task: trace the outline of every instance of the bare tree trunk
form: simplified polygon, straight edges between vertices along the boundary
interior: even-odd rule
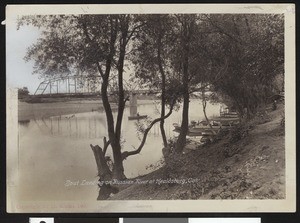
[[[162,42],[161,43],[162,36],[161,29],[159,34],[158,41],[158,60],[158,64],[161,75],[162,82],[161,91],[162,89],[161,100],[161,117],[164,117],[165,115],[165,96],[166,80],[165,73],[163,68],[161,56],[161,52]],[[164,127],[164,119],[161,119],[160,123],[160,127],[163,143],[165,148],[168,146],[167,139]]]
[[[123,83],[123,71],[125,56],[126,49],[129,24],[128,23],[128,15],[120,15],[120,21],[121,37],[119,41],[120,52],[117,66],[118,72],[118,112],[116,125],[115,130],[116,134],[116,138],[120,141],[121,135],[122,123],[125,106],[126,102],[128,98],[125,99]]]
[[[116,125],[115,130],[115,141],[113,142],[112,143],[114,159],[114,163],[113,174],[114,178],[119,179],[125,179],[123,164],[121,149],[121,135],[122,123],[125,106],[127,99],[128,98],[125,99],[123,84],[123,70],[125,55],[126,41],[127,33],[127,29],[123,30],[122,31],[122,37],[120,40],[120,51],[118,65],[118,84],[119,88],[118,93],[118,112]]]
[[[103,82],[101,86],[101,95],[104,108],[106,116],[108,130],[108,134],[111,145],[111,147],[113,152],[114,166],[113,174],[114,178],[118,179],[122,179],[125,178],[123,165],[121,155],[121,147],[120,142],[116,136],[114,129],[114,121],[112,112],[107,93],[108,81],[108,75],[105,75],[104,79],[103,77]],[[111,64],[110,65],[108,60],[106,68],[108,68]],[[106,73],[110,72],[106,69]]]
[[[207,102],[205,97],[205,93],[203,89],[202,94],[202,101],[203,111],[206,121],[211,129],[214,135],[216,135],[216,132],[214,131],[212,126],[207,116],[206,111]]]
[[[115,132],[114,131],[114,122],[111,107],[108,98],[107,93],[108,79],[104,79],[101,88],[101,93],[103,105],[105,110],[107,123],[109,139],[111,144],[111,146],[113,153],[114,164],[113,173],[113,177],[117,179],[123,179],[125,178],[123,165],[121,155],[121,147],[120,142],[116,136]]]
[[[175,150],[176,152],[181,153],[183,150],[185,146],[186,142],[186,137],[189,130],[188,121],[189,103],[189,93],[185,93],[184,95],[183,106],[182,118],[181,127],[180,133],[177,140]]]
[[[164,127],[164,120],[163,118],[160,122],[160,128],[163,142],[165,149],[168,145],[167,139]],[[166,93],[162,92],[161,101],[161,117],[164,117],[165,115],[165,96],[164,94]]]
[[[182,26],[183,31],[182,32],[182,40],[181,44],[183,45],[183,73],[182,77],[183,89],[183,108],[182,117],[181,130],[176,143],[175,150],[176,152],[181,153],[183,150],[185,146],[186,142],[186,137],[189,130],[189,125],[188,127],[189,121],[189,60],[190,44],[192,27],[191,23],[193,22],[183,19]]]
[[[123,68],[125,53],[126,52],[122,50],[120,53],[120,56],[118,68],[118,83],[119,87],[118,94],[118,112],[116,125],[115,130],[117,139],[119,139],[120,141],[121,133],[122,123],[125,106],[126,101],[125,98],[123,84]]]

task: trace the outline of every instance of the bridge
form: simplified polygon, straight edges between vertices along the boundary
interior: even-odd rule
[[[48,79],[41,82],[35,91],[34,96],[41,97],[62,96],[85,96],[100,95],[101,87],[102,80],[100,75],[90,75],[86,76],[78,75],[71,76],[66,76]],[[137,86],[133,86],[133,85],[124,80],[124,87],[125,91],[132,93],[130,94],[146,95],[159,93],[158,90],[142,89],[137,89]],[[108,89],[109,94],[115,94],[117,91],[117,82],[112,79]]]

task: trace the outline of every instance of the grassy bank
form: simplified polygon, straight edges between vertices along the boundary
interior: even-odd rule
[[[184,153],[178,157],[173,157],[167,161],[168,164],[149,174],[134,179],[135,183],[124,185],[120,187],[121,191],[110,198],[114,200],[148,200],[185,199],[285,199],[285,160],[284,127],[282,124],[284,109],[284,105],[281,103],[275,111],[271,111],[266,115],[259,115],[253,120],[245,125],[225,134],[213,143],[202,145],[198,144],[188,145],[194,149],[185,149]]]

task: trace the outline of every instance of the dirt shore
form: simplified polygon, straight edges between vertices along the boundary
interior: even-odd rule
[[[258,117],[249,124],[249,128],[244,133],[240,139],[234,140],[232,133],[226,135],[221,139],[216,142],[202,146],[195,144],[193,149],[186,149],[184,153],[171,164],[172,168],[165,166],[149,174],[133,179],[134,183],[124,185],[120,187],[121,191],[109,198],[115,200],[156,200],[179,199],[285,199],[285,160],[284,127],[281,123],[284,113],[284,105],[282,104],[274,111],[270,111],[265,117]]]

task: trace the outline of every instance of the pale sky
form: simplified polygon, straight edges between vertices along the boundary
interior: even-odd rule
[[[6,72],[7,86],[10,87],[17,88],[28,87],[30,94],[34,94],[35,91],[39,85],[44,79],[37,74],[32,74],[33,70],[34,62],[32,61],[26,62],[24,59],[28,47],[29,47],[36,42],[40,35],[39,29],[32,26],[21,26],[19,30],[17,30],[17,15],[10,13],[6,18]],[[129,75],[133,73],[131,68],[129,67],[124,69],[126,74],[128,75],[124,75],[125,80],[128,81]]]
[[[32,95],[38,86],[42,79],[39,79],[37,74],[32,75],[33,69],[33,62],[25,62],[23,58],[26,54],[26,49],[31,45],[37,40],[39,36],[39,32],[37,28],[32,27],[28,26],[22,26],[18,31],[16,23],[17,19],[17,15],[12,15],[6,17],[6,71],[7,87],[27,87]]]

